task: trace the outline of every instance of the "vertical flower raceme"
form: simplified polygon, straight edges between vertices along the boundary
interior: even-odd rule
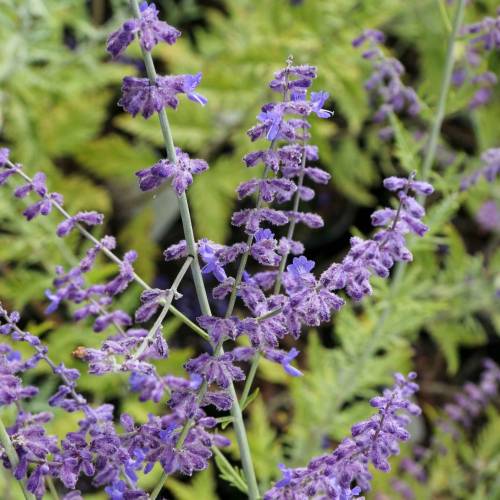
[[[369,79],[365,82],[364,86],[370,97],[370,101],[377,109],[373,117],[375,123],[385,123],[391,113],[400,114],[405,112],[412,117],[419,114],[421,106],[417,95],[414,89],[404,84],[402,80],[405,70],[401,62],[392,57],[387,57],[379,46],[386,40],[384,34],[377,30],[367,29],[351,43],[356,47],[367,46],[362,55],[366,59],[372,61],[373,72]],[[386,127],[380,132],[383,138],[392,130]]]
[[[395,384],[392,389],[384,391],[383,395],[373,398],[370,402],[371,406],[377,409],[377,413],[367,420],[354,425],[351,429],[351,437],[344,439],[332,453],[312,459],[306,467],[293,469],[280,466],[283,476],[264,496],[264,500],[295,499],[311,499],[328,498],[334,500],[358,498],[361,493],[370,489],[372,474],[369,468],[371,464],[375,469],[385,472],[390,471],[389,458],[399,453],[399,442],[409,441],[410,435],[407,429],[411,416],[418,416],[421,411],[410,399],[418,389],[418,385],[413,381],[416,374],[410,373],[407,379],[400,374],[395,374]]]
[[[468,431],[485,411],[487,407],[498,395],[500,387],[500,368],[492,359],[484,359],[483,364],[483,370],[478,383],[467,382],[461,391],[454,395],[453,402],[445,405],[444,410],[444,415],[438,422],[438,428],[446,434],[450,434],[454,441],[463,443],[464,431]],[[400,462],[397,476],[391,480],[391,486],[405,498],[416,499],[409,482],[404,481],[406,476],[421,483],[426,483],[428,479],[428,472],[432,472],[434,458],[440,459],[441,455],[446,452],[446,447],[438,435],[431,437],[430,446],[414,445],[411,456],[403,458]]]
[[[485,69],[485,62],[488,54],[500,48],[500,8],[496,17],[487,16],[479,22],[467,25],[462,28],[462,34],[469,37],[466,47],[465,56],[462,64],[458,66],[453,75],[453,82],[455,86],[459,87],[468,82],[473,85],[476,89],[469,103],[469,108],[474,109],[487,104],[490,100],[493,94],[493,87],[497,84],[498,78],[494,72]]]

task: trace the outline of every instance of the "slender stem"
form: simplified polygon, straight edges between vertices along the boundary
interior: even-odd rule
[[[235,471],[233,467],[222,452],[218,448],[214,446],[212,448],[213,452],[231,471],[234,480],[239,486],[242,490],[242,491],[248,492],[248,487],[239,474]]]
[[[247,401],[254,380],[256,375],[261,356],[258,351],[254,356],[247,376],[242,394],[240,398],[240,407],[244,408]]]
[[[436,153],[439,136],[445,114],[447,99],[450,87],[454,64],[454,50],[459,31],[463,21],[465,4],[466,0],[459,0],[454,17],[452,29],[449,36],[446,57],[435,117],[432,127],[422,169],[421,176],[421,180],[427,180],[430,174]]]
[[[153,490],[149,496],[149,500],[155,500],[158,496],[162,489],[165,482],[168,477],[168,474],[167,474],[163,471],[160,479]]]
[[[197,249],[186,195],[184,193],[178,198],[179,204],[179,209],[188,251],[193,260],[191,268],[198,300],[203,315],[211,315],[211,312],[199,263]],[[251,459],[249,446],[241,411],[233,384],[230,384],[230,391],[233,401],[231,412],[234,418],[234,426],[240,451],[244,471],[249,488],[249,498],[253,500],[259,497],[257,483]],[[163,108],[158,114],[168,159],[172,163],[176,163],[176,156],[173,138],[166,112]],[[151,83],[155,85],[157,76],[152,57],[150,53],[141,48],[147,74]],[[165,473],[158,484],[154,489],[151,498],[156,498],[162,488],[165,477]],[[135,16],[140,18],[140,12],[137,0],[131,0],[130,3]],[[193,422],[187,421],[181,434],[187,434]],[[222,342],[214,354],[218,355],[223,353]]]
[[[52,479],[50,476],[46,476],[46,482],[48,486],[50,493],[54,500],[59,500],[59,496]]]
[[[131,359],[135,360],[139,358],[150,344],[157,331],[161,326],[169,310],[171,304],[177,291],[177,289],[190,266],[193,259],[190,255],[183,264],[167,294],[163,308],[157,318],[152,327],[135,352]]]
[[[11,465],[12,472],[16,468],[19,462],[19,459],[16,451],[7,432],[7,430],[1,418],[0,419],[0,442],[3,447]],[[26,485],[24,480],[20,480],[19,483],[23,493],[25,500],[33,500],[36,498],[27,490]]]
[[[80,233],[84,237],[99,247],[102,252],[112,261],[118,265],[123,263],[119,257],[110,250],[102,246],[99,240],[92,235],[83,225],[78,223],[74,226]],[[205,340],[209,338],[208,334],[179,310],[173,306],[170,306],[170,312],[175,316],[179,318],[182,322]],[[22,170],[10,161],[6,163],[12,168],[16,169],[16,173],[26,181],[32,184],[32,179]],[[52,205],[64,218],[68,219],[72,216],[59,204],[52,200]],[[151,288],[139,275],[134,272],[133,277],[134,281],[146,290],[150,290]]]

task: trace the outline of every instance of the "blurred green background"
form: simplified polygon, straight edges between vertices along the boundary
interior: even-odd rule
[[[313,122],[313,142],[320,147],[321,165],[333,175],[330,185],[321,188],[310,206],[327,221],[322,231],[299,230],[298,235],[320,270],[346,252],[349,235],[370,233],[369,213],[389,199],[380,187],[382,177],[420,167],[420,150],[434,115],[453,6],[434,0],[295,0],[157,0],[163,18],[184,32],[175,47],[160,46],[153,52],[159,73],[204,72],[200,90],[210,101],[204,109],[186,100],[170,117],[176,145],[209,162],[210,170],[197,178],[189,194],[197,236],[228,243],[243,238],[228,222],[236,204],[234,188],[255,173],[244,168],[241,157],[255,148],[244,132],[253,125],[260,106],[271,98],[267,83],[291,53],[297,62],[319,66],[315,90],[328,90],[334,119]],[[482,182],[465,194],[457,190],[462,177],[479,166],[479,154],[487,148],[500,146],[498,90],[489,105],[473,112],[466,111],[472,88],[451,89],[433,181],[440,192],[433,200],[426,220],[431,229],[423,240],[411,243],[415,258],[396,289],[376,279],[374,297],[359,305],[347,307],[335,317],[333,326],[307,332],[300,341],[304,378],[289,381],[278,368],[264,362],[258,376],[261,393],[248,410],[250,439],[259,477],[264,487],[277,477],[277,462],[303,466],[314,455],[335,445],[355,421],[371,413],[365,400],[390,381],[392,371],[418,370],[422,389],[419,397],[426,416],[415,431],[417,438],[428,439],[430,425],[442,413],[442,406],[465,380],[477,378],[481,359],[486,355],[498,359],[500,315],[495,291],[500,289],[498,235],[480,228],[474,215],[485,200],[500,199],[500,185]],[[118,62],[111,62],[105,51],[106,36],[130,15],[125,0],[0,0],[0,139],[29,173],[46,171],[51,189],[63,193],[68,211],[99,210],[106,214],[107,225],[100,231],[116,235],[122,252],[132,247],[138,251],[137,272],[150,283],[167,283],[174,271],[162,261],[161,250],[180,239],[176,199],[168,187],[155,195],[140,193],[133,173],[162,157],[162,139],[157,119],[130,118],[117,107],[122,76],[143,71],[137,44]],[[0,198],[0,299],[9,307],[22,310],[27,326],[47,343],[54,359],[86,370],[70,353],[79,345],[94,346],[101,341],[88,324],[73,324],[68,309],[46,318],[44,290],[51,286],[55,265],[71,265],[87,246],[75,235],[63,241],[54,236],[56,217],[40,218],[29,224],[21,218],[22,204],[3,187]],[[437,462],[428,485],[417,491],[417,498],[500,498],[500,486],[495,471],[500,459],[500,418],[493,408],[479,427],[465,434],[462,445],[451,442],[447,456]],[[388,49],[407,67],[406,82],[416,88],[424,106],[420,118],[397,123],[395,140],[380,141],[363,85],[371,69],[350,43],[364,28],[377,27],[388,33]],[[139,403],[122,376],[91,377],[84,375],[80,387],[94,403],[111,402],[142,420],[157,407]],[[173,499],[239,498],[239,493],[218,481],[214,468],[185,483],[174,479],[168,483]],[[158,370],[182,375],[182,363],[203,346],[172,319],[168,329],[172,355]],[[40,368],[32,376],[43,389],[31,406],[39,411],[58,383]],[[467,6],[467,23],[495,13],[496,1],[486,0]],[[390,476],[377,478],[372,498],[398,498],[390,488]],[[52,431],[61,434],[71,430],[76,420],[64,414],[54,420]],[[132,287],[120,300],[121,307],[132,312],[137,305],[138,288]],[[115,267],[103,260],[92,278],[99,280],[115,272]],[[189,283],[185,284],[183,309],[196,316]],[[0,498],[17,498],[3,476]],[[500,59],[496,53],[483,63],[498,74]],[[86,498],[102,498],[83,483]],[[463,56],[465,41],[457,43],[456,58]],[[154,485],[156,471],[142,481]],[[237,449],[231,449],[231,458],[237,462]],[[381,327],[380,314],[388,315]]]

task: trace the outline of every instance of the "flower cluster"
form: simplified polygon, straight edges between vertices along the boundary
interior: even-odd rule
[[[424,207],[410,194],[413,192],[422,196],[427,196],[433,192],[433,187],[428,183],[421,181],[415,181],[410,175],[410,178],[390,177],[384,180],[384,186],[391,191],[395,191],[399,199],[398,209],[386,208],[375,211],[371,217],[374,227],[384,226],[388,227],[377,232],[371,240],[362,240],[356,237],[351,238],[351,248],[341,264],[334,264],[321,275],[320,282],[327,290],[337,290],[345,288],[347,294],[355,300],[359,300],[366,295],[371,293],[370,276],[373,274],[386,278],[395,262],[406,262],[412,260],[412,255],[406,246],[405,237],[408,232],[422,237],[428,228],[421,220],[425,213]]]
[[[476,215],[476,219],[479,224],[483,230],[493,232],[500,232],[500,208],[497,203],[493,200],[488,200],[482,204]]]
[[[488,183],[493,183],[500,174],[500,148],[492,148],[487,150],[481,155],[482,167],[476,170],[470,175],[462,179],[460,186],[461,190],[466,190],[476,184],[482,176]]]
[[[453,423],[465,428],[469,428],[475,418],[480,415],[489,402],[497,395],[500,387],[500,369],[496,363],[489,359],[484,360],[484,368],[478,385],[470,382],[465,384],[463,392],[456,394],[454,398],[455,402],[445,405],[445,411],[448,418],[447,427],[451,430],[449,426]]]
[[[418,389],[418,385],[413,380],[417,374],[409,373],[408,378],[396,373],[394,387],[384,391],[383,395],[373,398],[370,402],[371,406],[377,409],[377,413],[369,419],[354,425],[351,429],[351,437],[344,439],[332,453],[315,458],[305,467],[293,469],[280,466],[283,476],[264,496],[265,500],[291,499],[296,500],[327,498],[335,500],[358,498],[362,491],[369,491],[372,475],[368,466],[373,465],[376,469],[385,472],[390,470],[388,458],[399,453],[399,442],[407,441],[410,437],[407,427],[410,421],[410,416],[418,416],[422,410],[409,400]]]
[[[373,73],[364,85],[365,89],[369,94],[372,104],[378,108],[373,117],[374,122],[379,123],[385,122],[391,113],[400,114],[404,112],[411,116],[415,116],[419,114],[421,107],[414,89],[404,84],[402,78],[405,70],[401,62],[392,57],[387,57],[379,46],[385,41],[385,36],[382,32],[372,29],[367,29],[351,43],[355,47],[368,46],[362,55],[365,59],[373,61]],[[385,137],[392,132],[389,126],[381,130],[381,136]]]
[[[177,161],[173,163],[165,159],[161,160],[151,167],[140,170],[136,174],[139,180],[139,186],[142,191],[147,191],[158,188],[162,184],[170,179],[173,189],[179,197],[193,183],[193,174],[198,174],[208,169],[208,165],[204,160],[196,159],[190,159],[188,154],[176,147],[176,157]]]
[[[469,35],[469,39],[466,47],[465,57],[462,65],[455,70],[452,77],[452,81],[455,86],[459,87],[468,81],[477,88],[472,97],[469,103],[469,108],[474,109],[487,104],[491,99],[493,92],[493,88],[498,80],[497,76],[494,72],[486,70],[482,71],[479,70],[486,55],[500,48],[500,8],[496,18],[488,16],[479,22],[464,26],[462,29],[462,35]]]
[[[123,23],[121,27],[110,35],[108,39],[107,48],[108,52],[115,58],[119,57],[133,41],[136,36],[139,38],[139,43],[144,50],[149,52],[159,43],[163,41],[171,45],[173,45],[181,34],[177,29],[158,19],[158,10],[154,4],[147,4],[147,2],[142,2],[140,6],[140,18],[136,19],[130,19]]]
[[[207,100],[195,91],[201,80],[201,73],[195,74],[158,76],[153,80],[147,78],[125,77],[123,81],[122,96],[118,104],[133,116],[141,113],[146,119],[155,113],[161,112],[166,106],[176,110],[179,103],[178,94],[185,94],[189,99],[202,105],[206,104]],[[107,50],[115,58],[121,55],[137,36],[144,52],[148,53],[161,41],[173,45],[181,34],[177,29],[158,19],[158,11],[155,5],[142,1],[138,18],[128,20],[116,31],[111,34],[108,40]]]

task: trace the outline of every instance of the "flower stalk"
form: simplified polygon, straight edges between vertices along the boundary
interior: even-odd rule
[[[13,470],[18,466],[19,460],[17,453],[8,434],[7,430],[1,418],[0,419],[0,442],[4,449]],[[24,480],[18,481],[23,493],[25,500],[33,500],[35,499],[34,495],[27,490],[26,485]]]

